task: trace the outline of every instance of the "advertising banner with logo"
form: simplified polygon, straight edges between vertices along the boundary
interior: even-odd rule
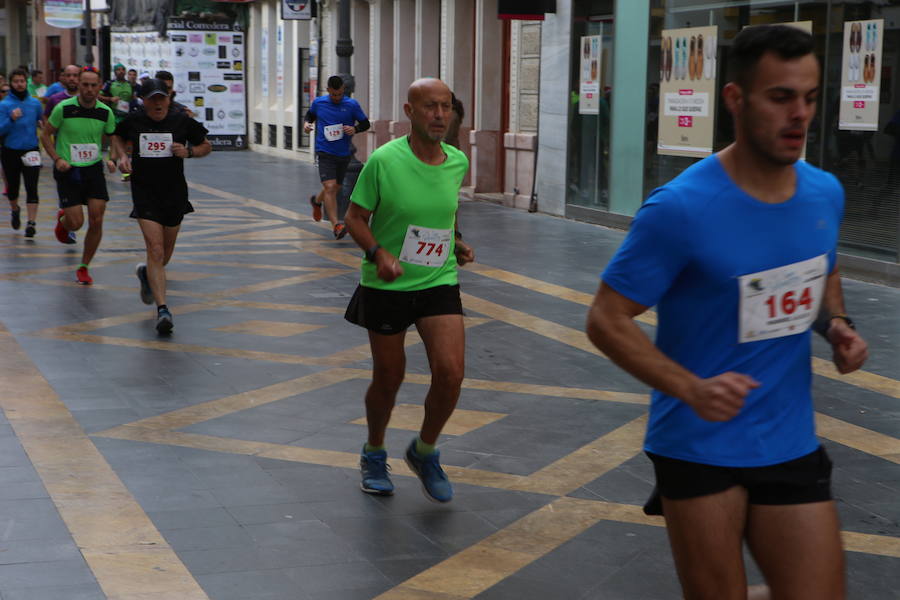
[[[884,19],[853,21],[844,23],[844,39],[841,84],[841,97],[839,113],[839,130],[851,130],[877,131],[879,123],[879,109],[882,63],[882,45],[884,29]]]
[[[311,20],[315,15],[315,2],[311,0],[310,1],[298,0],[281,0],[281,16],[283,20]]]
[[[280,98],[284,96],[284,55],[285,51],[284,38],[284,28],[283,24],[279,23],[276,29],[276,97]]]
[[[712,154],[717,91],[717,48],[718,26],[701,27],[663,30],[660,47],[660,61],[659,123],[657,148],[660,155],[695,157],[704,157]]]
[[[601,67],[602,40],[600,35],[581,36],[581,44],[579,102],[579,114],[585,115],[589,114],[594,115],[599,114]]]
[[[83,15],[83,0],[44,0],[44,21],[52,27],[70,29],[82,26],[84,18]]]
[[[209,130],[208,138],[216,150],[231,150],[247,148],[246,131],[245,34],[238,23],[203,22],[180,18],[170,18],[168,28],[176,90],[180,101],[187,105],[195,114],[195,118]]]

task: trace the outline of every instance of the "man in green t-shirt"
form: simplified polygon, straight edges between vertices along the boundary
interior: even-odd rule
[[[112,110],[104,104],[97,102],[101,81],[99,72],[93,67],[84,67],[79,76],[79,91],[77,95],[56,105],[42,130],[41,141],[45,150],[53,161],[60,206],[55,234],[60,243],[75,244],[75,233],[84,223],[83,205],[88,205],[88,230],[85,237],[81,263],[76,272],[76,280],[85,286],[93,282],[87,269],[101,241],[103,218],[109,197],[104,174],[101,150],[104,145],[104,138],[115,131],[116,123]],[[116,168],[111,159],[105,162],[111,174]]]
[[[106,83],[100,92],[100,100],[112,108],[118,124],[129,113],[131,100],[136,96],[135,91],[135,87],[131,82],[126,79],[126,69],[123,64],[119,63],[114,66],[114,78]]]
[[[464,373],[464,324],[456,268],[474,260],[474,250],[461,241],[456,218],[461,185],[469,163],[462,151],[443,143],[452,111],[452,91],[439,79],[419,79],[410,86],[404,110],[411,123],[411,135],[388,142],[373,152],[360,174],[345,221],[354,240],[365,252],[361,270],[361,281],[347,309],[345,319],[368,329],[373,358],[373,378],[365,397],[369,439],[361,452],[362,491],[387,496],[395,489],[388,475],[384,436],[399,388],[405,374],[405,332],[414,323],[421,337],[432,373],[432,383],[425,400],[425,417],[418,437],[406,448],[405,461],[421,480],[426,495],[437,502],[449,502],[453,495],[452,487],[441,467],[435,445],[458,400]]]

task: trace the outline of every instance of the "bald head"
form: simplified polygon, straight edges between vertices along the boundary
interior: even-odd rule
[[[421,140],[436,143],[440,142],[446,133],[450,112],[452,108],[452,95],[450,89],[443,81],[433,78],[424,78],[413,81],[408,90],[408,101],[404,106],[404,110],[411,123],[412,133]]]
[[[76,94],[78,87],[78,80],[81,69],[76,65],[68,65],[63,70],[59,78],[61,83],[69,94]]]
[[[407,101],[411,104],[421,101],[423,97],[434,93],[438,94],[445,93],[449,96],[452,96],[450,89],[442,80],[435,78],[420,78],[413,82],[408,89],[408,96]]]

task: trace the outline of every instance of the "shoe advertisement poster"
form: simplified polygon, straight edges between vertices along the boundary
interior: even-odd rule
[[[663,30],[660,46],[660,92],[659,121],[657,149],[660,155],[695,157],[704,157],[712,154],[717,90],[717,48],[718,26]]]
[[[851,130],[878,131],[879,107],[882,61],[882,46],[884,26],[884,19],[853,21],[844,23],[844,37],[841,84],[841,97],[839,115],[839,130]]]
[[[600,90],[601,68],[601,56],[602,48],[600,35],[581,37],[580,79],[578,111],[582,115],[599,115],[601,88]]]

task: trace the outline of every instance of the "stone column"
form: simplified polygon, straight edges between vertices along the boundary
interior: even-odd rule
[[[393,25],[394,30],[393,43],[393,96],[394,100],[390,126],[390,135],[392,139],[409,134],[410,128],[409,122],[404,113],[403,108],[409,86],[415,78],[415,53],[410,51],[409,42],[414,39],[416,27],[415,16],[415,0],[394,0]]]
[[[476,0],[476,20],[474,98],[474,130],[469,134],[472,146],[471,169],[474,192],[500,192],[502,183],[498,174],[500,154],[502,150],[501,111],[503,76],[502,54],[503,32],[502,24],[497,17],[497,0]]]

